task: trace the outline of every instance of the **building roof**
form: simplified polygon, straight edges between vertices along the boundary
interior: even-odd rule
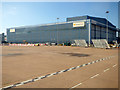
[[[47,26],[51,25],[62,24],[71,23],[79,21],[87,21],[87,19],[92,19],[90,20],[96,21],[102,24],[104,24],[105,27],[107,22],[108,21],[109,27],[111,27],[115,29],[116,31],[116,26],[111,23],[106,19],[105,18],[95,17],[90,16],[86,15],[87,16],[80,16],[67,18],[66,22],[67,20],[67,22],[51,23],[47,24],[33,25],[26,26],[12,27],[13,28],[23,28],[34,27],[38,26],[36,27],[41,26]],[[6,29],[10,29],[12,28],[8,28]]]
[[[77,21],[71,21],[67,22],[61,22],[53,23],[43,24],[33,25],[21,26],[8,28],[7,29],[20,28],[24,28],[33,27],[46,26],[56,25],[61,24],[67,24],[75,22],[79,22]],[[88,21],[86,20],[78,20],[82,22],[84,21]]]
[[[116,28],[116,26],[114,25],[106,19],[107,18],[94,17],[86,15],[87,16],[80,16],[67,18],[66,22],[67,20],[67,22],[71,21],[75,21],[80,20],[89,19],[94,20],[101,23],[106,24],[107,22],[108,21],[108,25],[113,27]]]

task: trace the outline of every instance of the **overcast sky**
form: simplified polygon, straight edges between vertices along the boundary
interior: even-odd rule
[[[59,17],[59,22],[63,22],[66,21],[67,16],[68,17],[81,16],[88,15],[97,17],[101,17],[106,18],[106,16],[108,16],[108,20],[116,26],[118,27],[118,3],[116,2],[3,2],[2,5],[2,30],[0,32],[1,34],[2,32],[6,33],[6,28],[14,27],[19,26],[31,25],[44,24],[49,23],[53,23],[57,22],[56,18]],[[110,13],[106,15],[105,11],[110,11]]]

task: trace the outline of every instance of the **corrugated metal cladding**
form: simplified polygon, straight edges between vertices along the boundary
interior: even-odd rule
[[[98,26],[94,24],[92,24],[91,34],[91,38],[94,39],[106,39],[106,28],[101,26]],[[109,28],[108,33],[108,41],[110,42],[114,40],[116,40],[116,31]]]
[[[120,31],[118,31],[118,36],[120,39]]]
[[[42,25],[22,27],[11,28],[7,29],[7,38],[8,42],[18,43],[22,43],[24,39],[25,40],[30,43],[39,43],[52,42],[56,42],[61,43],[70,41],[74,39],[84,39],[88,42],[92,40],[90,39],[105,39],[106,37],[106,27],[105,23],[99,22],[97,22],[99,21],[94,19],[94,21],[89,22],[89,20],[93,20],[89,17],[83,16],[81,18],[79,17],[74,17],[69,20],[68,18],[67,21],[68,22],[64,22],[56,24],[50,24]],[[115,26],[111,25],[113,24],[108,24],[110,25],[109,30],[110,28],[109,37],[109,41],[110,41],[114,40],[116,36],[115,37],[116,30]],[[75,23],[76,22],[85,22],[85,26],[83,27],[73,27],[73,23]],[[91,25],[91,27],[88,26]],[[90,32],[91,34],[88,33]],[[101,20],[103,20],[102,18]],[[79,21],[76,21],[77,20]]]
[[[4,40],[5,42],[4,37],[4,33],[3,33],[1,34],[0,35],[0,45]]]

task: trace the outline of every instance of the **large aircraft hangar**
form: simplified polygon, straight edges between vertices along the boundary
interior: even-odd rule
[[[86,40],[87,43],[90,44],[92,39],[108,39],[108,40],[109,43],[116,39],[116,34],[117,28],[110,22],[107,19],[98,17],[88,16],[78,16],[76,17],[70,17],[66,19],[66,22],[59,22],[47,24],[37,25],[28,26],[24,26],[8,28],[7,31],[7,41],[10,43],[23,43],[23,39],[24,40],[29,43],[43,43],[47,42],[56,43],[60,43],[71,42],[73,40],[78,39],[82,39]],[[108,35],[108,38],[107,37]]]

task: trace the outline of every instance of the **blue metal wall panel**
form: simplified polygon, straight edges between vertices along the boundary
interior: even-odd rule
[[[85,26],[86,27],[81,27],[75,28],[73,27],[73,23],[65,23],[61,24],[56,24],[52,25],[40,26],[31,27],[27,27],[21,28],[23,27],[15,28],[15,32],[10,32],[10,29],[7,29],[7,38],[8,42],[22,43],[23,41],[24,40],[25,40],[30,43],[35,43],[40,42],[38,43],[45,42],[57,42],[57,37],[58,39],[58,41],[59,43],[66,42],[70,41],[74,39],[86,39],[84,40],[88,41],[88,27],[87,22]]]

